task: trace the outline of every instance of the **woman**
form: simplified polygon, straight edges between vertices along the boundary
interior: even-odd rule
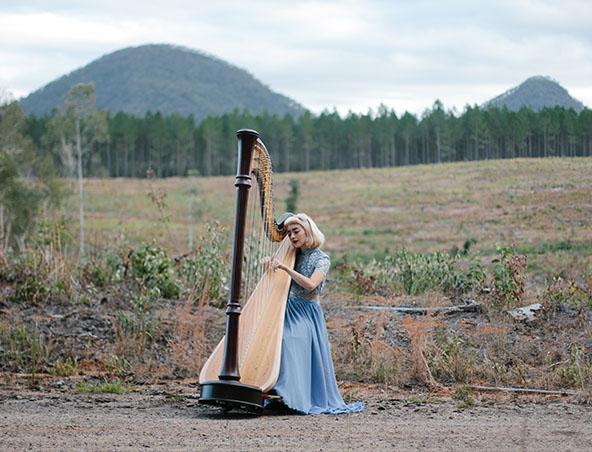
[[[291,243],[297,250],[294,270],[275,259],[270,262],[271,270],[287,272],[292,279],[285,317],[279,378],[273,390],[287,407],[304,414],[335,414],[361,411],[364,407],[363,403],[345,404],[338,390],[329,345],[324,316],[318,300],[325,278],[330,266],[329,256],[320,250],[325,238],[312,219],[305,214],[298,214],[288,218],[285,223]]]

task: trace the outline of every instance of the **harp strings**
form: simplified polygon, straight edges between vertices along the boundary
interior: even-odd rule
[[[255,331],[253,326],[258,324],[273,290],[273,277],[268,271],[268,267],[264,259],[273,257],[280,246],[281,238],[276,231],[273,216],[273,199],[271,183],[271,167],[267,152],[260,141],[256,146],[253,156],[252,167],[252,184],[249,194],[245,234],[241,300],[243,307],[248,303],[250,307],[241,314],[239,339],[240,363],[244,359]]]
[[[242,284],[243,290],[242,297],[243,303],[247,301],[249,296],[260,282],[268,267],[263,262],[264,258],[272,257],[283,237],[278,231],[275,223],[274,215],[271,162],[267,151],[263,143],[259,139],[254,148],[251,166],[252,185],[249,191],[248,208],[245,236]]]

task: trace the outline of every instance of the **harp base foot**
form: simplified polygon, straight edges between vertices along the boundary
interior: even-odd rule
[[[262,409],[264,406],[264,395],[260,388],[254,386],[246,385],[236,381],[228,380],[223,381],[207,381],[200,384],[201,393],[199,400],[200,403],[215,405],[219,405],[225,408],[232,407],[244,407],[248,409]]]

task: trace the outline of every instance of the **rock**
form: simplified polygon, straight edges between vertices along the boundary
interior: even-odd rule
[[[543,308],[542,304],[537,303],[530,305],[516,308],[506,311],[515,319],[521,321],[530,322],[534,321],[539,313],[542,312]]]

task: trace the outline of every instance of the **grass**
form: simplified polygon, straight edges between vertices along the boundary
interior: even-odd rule
[[[592,158],[559,158],[553,159],[523,159],[464,162],[389,168],[300,173],[279,173],[274,175],[275,206],[278,213],[284,210],[292,178],[300,182],[299,210],[309,212],[327,235],[326,249],[336,258],[343,255],[370,257],[403,246],[413,251],[428,252],[461,248],[467,239],[475,239],[473,249],[483,255],[494,254],[497,244],[517,244],[527,256],[535,271],[544,279],[559,273],[565,260],[558,254],[567,247],[571,258],[579,259],[582,265],[592,266],[589,217],[592,195]],[[189,222],[193,222],[195,235],[203,233],[207,221],[215,218],[225,226],[229,234],[232,227],[235,195],[234,177],[156,179],[151,181],[124,179],[91,179],[85,181],[87,221],[87,235],[98,242],[111,236],[115,230],[132,241],[145,241],[156,237],[177,254],[188,251]],[[166,232],[161,216],[148,195],[151,190],[166,194],[164,200],[170,235]],[[202,205],[200,218],[191,221],[188,211],[188,191],[191,187],[198,193],[189,195]],[[72,219],[77,214],[72,202]]]
[[[134,391],[138,388],[134,385],[127,384],[120,381],[116,381],[114,382],[105,382],[97,385],[86,382],[81,382],[76,385],[76,391],[95,394],[102,393],[126,394]]]
[[[450,324],[445,317],[431,316],[414,317],[369,313],[331,319],[332,346],[339,380],[401,387],[405,385],[462,385],[457,400],[468,407],[472,400],[465,386],[477,382],[516,386],[589,388],[592,377],[590,348],[592,329],[576,309],[592,307],[592,247],[589,218],[592,205],[592,158],[586,158],[464,162],[425,166],[303,173],[277,174],[275,178],[276,213],[282,213],[294,178],[301,184],[298,210],[309,213],[327,235],[326,247],[334,264],[325,296],[352,307],[375,303],[436,307],[450,304],[454,297],[475,297],[485,307],[475,320]],[[111,254],[103,257],[98,251],[87,271],[89,281],[104,290],[117,303],[111,319],[115,334],[109,351],[120,363],[108,378],[132,375],[138,381],[196,375],[213,343],[214,319],[223,318],[217,302],[227,298],[214,290],[224,287],[218,263],[228,269],[222,254],[228,247],[220,236],[231,236],[234,211],[234,177],[162,179],[158,180],[94,179],[85,181],[88,248],[110,246]],[[52,363],[54,375],[65,376],[83,373],[77,355],[59,356],[41,343],[33,329],[17,330],[7,321],[0,322],[0,345],[12,352],[0,364],[34,374]],[[50,289],[36,295],[38,287],[16,279],[14,287],[29,287],[38,305],[64,298],[80,301],[84,291],[76,280],[75,264],[68,267],[70,277],[54,277],[63,260],[44,261],[38,252],[32,274]],[[541,301],[545,306],[545,329],[516,325],[504,312],[509,307]],[[166,261],[175,274],[146,269],[133,259],[153,241],[167,251]],[[174,258],[187,252],[190,224],[196,239],[197,249],[189,278]],[[88,392],[117,392],[128,387],[117,382],[98,385],[81,384],[77,390]],[[115,285],[111,255],[129,263],[126,277]],[[178,279],[183,292],[165,296],[164,276]],[[572,305],[569,324],[555,316],[563,303]],[[469,278],[472,268],[488,273],[481,278]],[[73,197],[70,224],[76,224],[76,205]],[[213,218],[224,227],[208,233]],[[189,205],[199,205],[199,212],[189,215]],[[151,200],[150,193],[158,193],[158,206]],[[162,311],[163,298],[173,302]]]

